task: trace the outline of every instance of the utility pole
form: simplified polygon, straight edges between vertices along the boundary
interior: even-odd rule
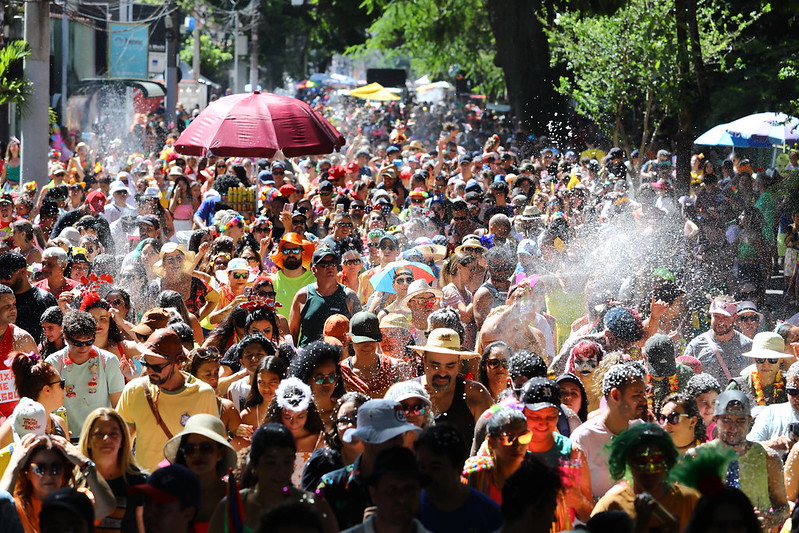
[[[61,43],[62,47],[61,60],[61,99],[60,112],[62,125],[66,125],[67,96],[68,64],[69,50],[68,27],[68,16],[67,12],[68,6],[68,0],[63,0],[63,9],[61,25]]]
[[[169,129],[173,128],[176,120],[175,116],[177,99],[177,59],[179,32],[178,11],[175,0],[169,0],[168,5],[169,13],[165,21],[166,33],[166,52],[167,58],[166,79],[167,93],[165,98],[166,120]]]
[[[235,94],[239,92],[239,18],[238,10],[234,8],[235,9],[234,38],[234,69],[232,91]]]
[[[40,187],[44,186],[49,180],[48,176],[47,161],[49,130],[49,98],[50,76],[49,66],[50,52],[50,29],[49,18],[50,4],[49,0],[29,0],[25,2],[24,23],[24,39],[29,45],[31,53],[24,61],[24,73],[31,85],[31,94],[28,101],[28,109],[23,117],[21,151],[21,182],[35,180]]]
[[[249,81],[252,91],[257,90],[258,80],[258,40],[259,34],[260,12],[255,10],[256,4],[253,0],[251,4],[253,15],[253,21],[251,35],[251,43],[250,66]]]
[[[197,83],[199,83],[201,66],[200,57],[200,21],[199,2],[195,0],[194,11],[193,47],[192,64],[193,80]]]

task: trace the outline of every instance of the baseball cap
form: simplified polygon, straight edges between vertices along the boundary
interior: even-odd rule
[[[675,349],[673,341],[667,335],[661,334],[655,334],[648,339],[644,347],[644,352],[647,358],[649,369],[652,376],[657,377],[673,376],[677,370],[675,359]]]
[[[386,393],[385,399],[400,402],[409,399],[414,398],[422,400],[427,406],[431,406],[432,404],[422,384],[416,381],[409,380],[395,383],[389,389]]]
[[[67,510],[70,514],[85,520],[90,527],[94,522],[95,516],[93,504],[87,495],[71,487],[67,487],[55,491],[47,495],[42,502],[40,515],[49,516],[51,512],[57,509],[62,509]]]
[[[336,252],[331,249],[327,247],[323,247],[313,252],[312,259],[312,266],[315,266],[325,258],[331,256],[335,258],[339,264],[340,262],[340,258]]]
[[[327,180],[323,180],[319,185],[318,191],[333,191],[334,189],[334,185],[329,181]]]
[[[349,331],[350,320],[344,315],[338,313],[328,317],[325,322],[323,328],[323,339],[327,342],[333,344],[339,344],[344,345],[346,337],[345,336]]]
[[[382,334],[380,330],[379,318],[374,314],[368,311],[360,311],[352,316],[350,323],[350,335],[352,343],[373,342],[378,342],[382,340]]]
[[[636,317],[630,309],[622,306],[618,306],[609,310],[605,315],[604,322],[605,328],[622,340],[628,342],[635,342],[641,339],[643,332],[640,317]]]
[[[296,192],[297,192],[297,190],[295,186],[291,184],[283,184],[279,189],[280,195],[286,197],[287,197]]]
[[[728,390],[723,392],[717,397],[715,405],[714,415],[718,416],[730,414],[735,415],[751,415],[751,405],[749,399],[743,391],[737,390]]]
[[[145,484],[134,485],[128,489],[128,494],[143,494],[151,500],[160,504],[165,504],[177,501],[180,502],[182,508],[193,507],[198,507],[200,503],[200,487],[198,477],[183,465],[173,464],[157,470],[150,475]]]
[[[343,440],[348,443],[352,443],[353,437],[370,444],[379,444],[410,431],[418,432],[422,429],[407,422],[405,413],[402,406],[399,402],[382,399],[373,399],[362,404],[357,413],[357,427],[347,429],[343,436]]]
[[[525,408],[531,411],[536,411],[551,407],[559,409],[560,388],[553,380],[541,377],[533,377],[522,386],[520,400],[525,406]]]
[[[185,351],[181,339],[175,331],[165,328],[155,329],[146,342],[139,345],[139,350],[145,355],[162,358],[174,362],[184,355]]]
[[[738,305],[734,302],[726,302],[720,299],[712,299],[710,305],[708,313],[713,314],[717,314],[725,316],[731,317],[736,315],[738,310]]]
[[[14,441],[18,442],[26,435],[30,433],[39,436],[44,436],[47,423],[47,413],[43,405],[27,397],[22,397],[14,409],[11,416],[12,422],[12,430]]]

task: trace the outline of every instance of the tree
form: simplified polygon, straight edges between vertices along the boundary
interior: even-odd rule
[[[0,105],[12,103],[16,104],[20,106],[24,106],[28,97],[31,93],[32,88],[30,82],[23,77],[15,75],[12,71],[15,66],[31,53],[28,44],[21,40],[7,42],[4,47],[0,49]]]
[[[222,71],[229,67],[233,57],[231,50],[231,45],[227,43],[215,43],[209,34],[205,33],[200,33],[200,72],[204,73],[208,78],[221,83],[226,77],[226,73]],[[179,53],[180,59],[191,66],[193,59],[193,49],[194,41],[193,37],[190,33],[186,40],[185,40]]]
[[[577,112],[593,121],[615,143],[628,151],[637,146],[643,151],[649,146],[659,125],[668,118],[678,118],[678,187],[687,189],[689,157],[694,123],[709,107],[706,72],[733,69],[725,59],[738,43],[742,32],[757,20],[762,11],[745,14],[733,14],[725,7],[710,1],[698,3],[694,0],[631,0],[612,16],[588,16],[579,12],[565,12],[558,15],[548,32],[553,62],[564,62],[572,76],[559,78],[558,91],[575,99]]]

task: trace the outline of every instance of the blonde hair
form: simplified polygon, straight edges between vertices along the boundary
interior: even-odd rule
[[[120,448],[117,459],[117,464],[124,477],[127,474],[141,474],[142,471],[136,462],[132,452],[132,444],[130,434],[128,430],[127,425],[118,412],[111,408],[102,407],[96,409],[89,414],[85,420],[82,428],[78,445],[82,453],[88,458],[92,458],[92,454],[89,445],[93,425],[97,420],[106,418],[115,421],[119,427],[122,438],[122,442]]]
[[[440,284],[442,287],[448,285],[457,272],[457,267],[460,265],[467,265],[477,261],[472,255],[460,251],[455,253],[446,260],[442,266],[440,274]]]

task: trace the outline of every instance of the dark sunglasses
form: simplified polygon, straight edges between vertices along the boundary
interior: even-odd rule
[[[776,364],[779,362],[779,358],[754,358],[755,363],[758,364],[765,364],[763,363],[768,362],[771,364]]]
[[[241,280],[246,279],[250,276],[248,272],[233,272],[233,279]]]
[[[326,383],[331,384],[335,382],[337,378],[337,374],[335,372],[325,376],[320,374],[312,376],[312,380],[318,385],[322,385]]]
[[[196,452],[199,451],[201,455],[207,455],[215,451],[216,445],[212,443],[205,442],[198,444],[193,444],[187,443],[182,445],[180,448],[184,456],[192,455]]]
[[[173,363],[156,364],[152,364],[145,361],[141,361],[142,366],[149,369],[155,373],[161,373],[164,369]]]
[[[30,470],[38,476],[42,477],[46,475],[59,476],[64,470],[64,464],[60,462],[55,462],[51,463],[30,463]]]
[[[667,415],[661,414],[663,413],[658,414],[656,418],[659,424],[664,425],[662,424],[667,423],[670,425],[677,425],[682,417],[690,418],[689,414],[673,412]]]
[[[483,253],[483,249],[478,247],[462,247],[463,251],[467,253],[474,253],[481,254]]]
[[[508,361],[504,359],[487,359],[485,363],[487,368],[493,369],[497,369],[501,366],[503,368],[508,369]]]
[[[276,292],[272,291],[259,291],[255,293],[255,296],[265,298],[275,298],[276,296]]]
[[[353,226],[354,225],[350,222],[340,222],[336,224],[338,227],[347,228],[352,228]]]
[[[339,263],[335,261],[322,261],[314,265],[318,268],[321,269],[329,267],[339,268]]]
[[[357,423],[357,418],[352,416],[345,416],[343,417],[339,417],[335,419],[336,425],[341,426],[346,426],[350,425],[355,426]]]
[[[70,338],[68,339],[71,344],[76,347],[86,347],[94,345],[95,339],[90,340],[86,341],[78,341]]]
[[[65,387],[65,380],[63,379],[59,379],[61,380],[58,380],[48,383],[48,385],[53,386],[51,385],[59,384],[62,389],[66,388]]]
[[[786,388],[785,390],[788,395],[793,397],[799,395],[799,388]]]
[[[394,279],[394,282],[401,285],[408,285],[412,283],[414,278],[410,277],[402,276],[404,277],[398,277]]]
[[[743,315],[745,316],[740,316],[738,317],[738,321],[743,322],[749,322],[754,323],[759,321],[760,317],[757,315]]]
[[[281,251],[283,255],[299,255],[303,249],[299,248],[294,248],[288,249],[290,248],[285,248]]]
[[[345,265],[350,266],[363,263],[361,259],[347,259],[349,260],[344,260],[343,263]]]
[[[391,251],[396,251],[397,249],[397,247],[391,244],[387,244],[389,245],[380,245],[379,248],[380,250]]]

